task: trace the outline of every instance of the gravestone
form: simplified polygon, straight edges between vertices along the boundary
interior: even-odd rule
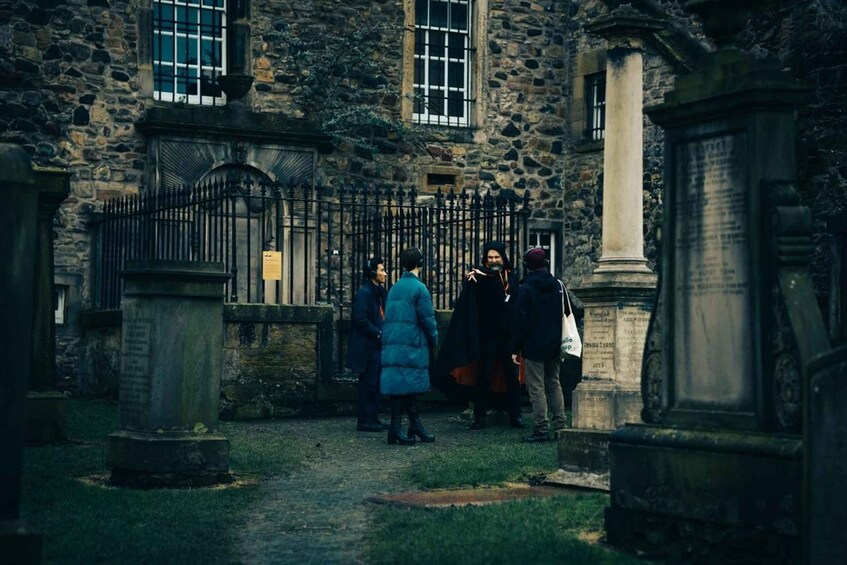
[[[685,5],[702,16],[705,30],[719,45],[691,74],[679,76],[661,104],[646,110],[650,119],[665,129],[665,191],[658,300],[648,330],[642,372],[643,420],[650,424],[630,424],[610,434],[610,505],[606,513],[607,539],[614,544],[644,551],[649,555],[689,562],[797,562],[801,552],[803,366],[829,346],[808,270],[812,244],[812,213],[801,205],[793,182],[796,175],[794,113],[808,93],[776,64],[741,52],[731,46],[732,36],[747,23],[746,11],[753,3],[694,0]]]
[[[224,285],[229,276],[219,263],[150,260],[129,262],[124,272],[125,288],[122,306],[122,354],[119,393],[119,429],[109,436],[107,459],[113,484],[145,487],[168,486],[197,486],[231,480],[228,470],[229,441],[217,431],[218,423],[223,340],[223,307]]]
[[[21,147],[0,143],[0,188],[3,204],[0,208],[0,273],[0,296],[4,297],[0,347],[0,420],[0,559],[14,563],[40,563],[41,537],[30,531],[20,518],[21,484],[26,398],[27,389],[32,370],[33,294],[37,240],[37,192],[33,182],[29,156]]]
[[[34,179],[38,192],[38,251],[35,257],[36,267],[35,283],[33,351],[33,368],[27,396],[26,444],[42,444],[66,440],[66,397],[56,389],[56,356],[55,335],[53,221],[58,208],[70,193],[69,173],[61,170],[47,169],[35,169]]]
[[[804,507],[806,514],[804,549],[805,562],[813,565],[837,563],[844,560],[847,550],[847,479],[847,347],[841,347],[813,359],[809,365],[805,398],[808,404],[804,433],[805,458],[804,473]]]

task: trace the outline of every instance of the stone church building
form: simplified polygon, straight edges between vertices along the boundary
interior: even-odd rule
[[[645,264],[654,269],[663,195],[663,133],[640,110],[660,102],[677,77],[691,70],[700,56],[714,49],[697,19],[672,0],[550,0],[0,0],[0,140],[25,146],[37,166],[67,169],[71,191],[55,218],[55,268],[59,377],[86,392],[95,392],[96,353],[85,335],[96,330],[98,254],[94,225],[106,202],[123,196],[156,194],[236,169],[276,181],[326,187],[359,184],[413,188],[422,198],[440,191],[530,192],[529,243],[549,249],[552,270],[574,289],[597,268],[601,253],[605,169],[641,186]],[[797,115],[799,191],[814,215],[816,235],[813,268],[817,294],[833,340],[841,341],[847,330],[847,262],[843,262],[847,210],[847,9],[840,0],[763,0],[737,42],[758,57],[775,59],[808,89],[808,102]],[[305,57],[297,47],[325,38],[352,38],[361,30],[372,30],[365,58],[370,72],[348,77],[337,67],[336,93],[358,103],[365,99],[387,120],[415,127],[414,143],[385,127],[370,128],[366,141],[321,129],[309,81],[312,71],[333,68],[318,52]],[[613,12],[633,36],[625,48],[637,52],[640,69],[621,65],[619,36],[612,38],[601,23]],[[641,155],[640,166],[603,161],[613,143],[620,155]],[[606,101],[622,94],[613,88],[627,89],[633,104],[607,112]],[[642,121],[641,137],[620,137],[622,119]]]

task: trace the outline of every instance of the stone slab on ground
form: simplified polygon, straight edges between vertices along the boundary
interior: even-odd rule
[[[567,495],[573,495],[574,491],[548,486],[532,486],[521,484],[515,484],[504,487],[456,489],[444,489],[379,495],[368,498],[371,502],[409,507],[442,508],[458,506],[483,505],[499,503],[530,498],[538,498]]]
[[[575,487],[589,489],[606,492],[610,490],[609,485],[610,478],[608,470],[604,473],[597,473],[574,471],[559,469],[546,477],[542,484],[545,485],[559,487]]]

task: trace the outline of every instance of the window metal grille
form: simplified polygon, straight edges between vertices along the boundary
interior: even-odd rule
[[[193,104],[214,105],[223,103],[225,97],[217,80],[225,72],[226,36],[226,15],[225,0],[153,0],[153,55],[154,99]]]
[[[471,125],[471,111],[475,101],[472,97],[473,79],[473,61],[474,53],[472,31],[472,0],[418,0],[415,4],[414,93],[413,121],[417,123],[465,127]]]
[[[585,97],[587,109],[587,128],[586,135],[589,140],[602,140],[605,136],[605,112],[606,90],[606,77],[605,72],[601,72],[585,76]]]

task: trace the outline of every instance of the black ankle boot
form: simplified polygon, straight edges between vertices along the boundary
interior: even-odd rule
[[[486,413],[479,413],[475,412],[474,415],[473,421],[470,427],[474,430],[480,430],[486,427]]]
[[[435,436],[427,431],[422,422],[418,413],[416,403],[416,398],[414,397],[407,401],[407,412],[409,420],[408,436],[414,439],[414,436],[418,436],[422,442],[427,443],[435,442]]]
[[[409,437],[406,432],[402,427],[403,399],[399,397],[391,397],[391,419],[388,431],[387,444],[413,445],[415,442],[414,437]]]

